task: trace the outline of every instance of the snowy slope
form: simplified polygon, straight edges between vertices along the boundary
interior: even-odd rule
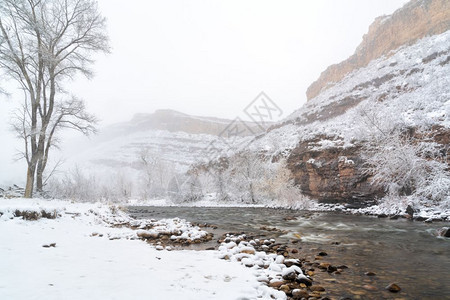
[[[322,149],[333,146],[350,146],[365,138],[367,133],[362,123],[361,110],[372,110],[375,105],[377,114],[386,120],[412,126],[424,126],[437,125],[450,128],[450,30],[442,34],[421,39],[413,45],[403,47],[391,53],[390,57],[382,57],[371,62],[367,67],[356,70],[349,74],[341,81],[337,83],[306,103],[303,107],[293,113],[286,119],[260,138],[255,139],[251,146],[253,150],[266,151],[274,155],[288,152],[302,141],[310,140],[318,136],[326,137],[317,145],[317,149]]]
[[[98,135],[92,137],[89,141],[83,140],[81,149],[78,145],[79,141],[69,142],[68,155],[69,159],[65,165],[72,166],[76,164],[89,168],[112,168],[129,167],[138,169],[141,153],[144,149],[150,155],[168,163],[173,163],[178,171],[186,171],[190,164],[205,160],[209,144],[214,142],[217,148],[224,149],[232,142],[226,135],[226,129],[232,120],[192,116],[171,110],[161,110],[151,114],[137,114],[131,121],[115,124],[101,129]]]
[[[65,201],[50,201],[39,199],[0,200],[0,235],[2,239],[0,246],[0,299],[193,299],[271,299],[271,293],[277,293],[256,280],[252,270],[239,264],[219,259],[217,251],[178,251],[158,250],[144,241],[138,240],[135,231],[124,227],[110,226],[101,220],[112,217],[108,206],[99,204],[76,204]],[[58,211],[61,216],[55,219],[40,219],[36,221],[27,221],[11,215],[15,210],[42,211]]]

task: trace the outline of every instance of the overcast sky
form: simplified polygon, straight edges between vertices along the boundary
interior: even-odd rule
[[[242,115],[242,110],[263,90],[283,111],[286,116],[306,101],[305,90],[328,65],[339,62],[352,54],[375,17],[391,13],[404,4],[407,0],[317,0],[301,1],[225,0],[221,1],[205,0],[201,1],[169,0],[99,0],[99,8],[108,21],[108,29],[113,53],[99,56],[94,68],[96,76],[91,80],[79,78],[70,85],[70,90],[85,100],[90,111],[96,114],[103,125],[129,120],[135,113],[152,112],[157,109],[169,108],[191,114],[231,118]],[[12,134],[7,131],[10,112],[15,103],[19,103],[21,94],[8,99],[0,98],[0,134],[4,142],[0,150],[0,183],[6,179],[16,180],[19,173],[10,168],[14,149],[21,146],[12,140]]]

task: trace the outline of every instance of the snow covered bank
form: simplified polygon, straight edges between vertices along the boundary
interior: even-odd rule
[[[257,281],[252,270],[235,263],[217,259],[217,251],[160,251],[137,238],[136,231],[127,227],[110,226],[111,222],[128,221],[126,215],[106,205],[73,203],[62,201],[13,199],[0,201],[0,258],[0,299],[137,299],[145,297],[153,299],[255,299],[262,294],[263,284]],[[38,212],[45,211],[57,212],[58,217],[54,219],[41,218],[35,221],[24,220],[20,217],[13,217],[14,211],[19,209]],[[186,225],[180,219],[171,223],[167,221],[166,231],[170,226]],[[134,225],[145,226],[141,223]]]

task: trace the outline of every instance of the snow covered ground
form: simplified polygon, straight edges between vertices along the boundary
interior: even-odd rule
[[[58,200],[26,199],[0,199],[0,299],[187,299],[254,299],[267,297],[267,287],[258,281],[254,270],[244,267],[238,263],[220,260],[218,251],[159,251],[154,247],[138,239],[135,230],[125,227],[110,226],[126,220],[127,216],[116,209],[104,204],[72,203]],[[54,219],[42,218],[32,221],[12,216],[16,210],[59,216]],[[174,226],[199,233],[200,230],[181,220],[170,221],[165,220],[166,229],[172,230]]]

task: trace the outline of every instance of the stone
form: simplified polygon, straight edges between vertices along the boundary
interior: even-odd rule
[[[323,252],[319,252],[318,255],[319,256],[327,256],[328,254],[327,253],[322,251]]]
[[[356,290],[351,290],[350,293],[351,293],[358,296],[365,295],[366,293],[366,291]]]
[[[367,276],[373,276],[377,275],[373,272],[369,272],[371,271],[367,272],[364,274]]]
[[[245,249],[240,251],[242,252],[240,253],[251,254],[255,254],[255,250],[253,249]]]
[[[297,274],[295,272],[291,272],[291,273],[286,274],[283,276],[281,277],[285,280],[289,281],[293,281],[297,278]]]
[[[299,300],[303,298],[306,299],[308,299],[309,295],[306,291],[298,289],[296,289],[292,291],[292,299]]]
[[[389,285],[385,287],[385,289],[393,293],[396,293],[401,291],[401,289],[396,283],[393,283],[389,284]]]
[[[296,280],[299,284],[300,282],[300,286],[303,287],[311,286],[312,285],[312,281],[305,276],[298,276]]]
[[[159,233],[157,232],[142,231],[138,231],[137,234],[137,235],[139,238],[148,239],[155,239],[159,237]]]
[[[301,267],[301,262],[297,259],[286,259],[285,258],[284,263],[287,266],[285,267],[290,267],[294,265]]]
[[[367,285],[363,285],[363,288],[370,291],[376,291],[377,289],[375,286],[366,284]]]
[[[337,271],[337,267],[333,266],[330,265],[329,267],[328,265],[327,272],[331,273]]]
[[[328,263],[322,262],[324,263],[320,263],[318,267],[320,269],[324,269],[324,270],[328,269],[329,266],[330,268],[330,264]]]
[[[413,217],[414,213],[414,209],[410,206],[412,205],[408,205],[405,212],[410,216]]]
[[[325,291],[325,288],[321,287],[323,286],[317,285],[312,285],[314,286],[310,286],[310,290],[314,292],[321,292]]]
[[[449,238],[450,236],[450,228],[448,227],[442,227],[442,228],[438,230],[438,235],[440,236]]]
[[[288,285],[284,284],[282,285],[281,285],[279,289],[285,293],[289,293],[290,291],[290,289]]]
[[[281,287],[284,283],[284,281],[272,281],[274,282],[270,282],[268,285],[268,286],[273,288],[277,288]]]

